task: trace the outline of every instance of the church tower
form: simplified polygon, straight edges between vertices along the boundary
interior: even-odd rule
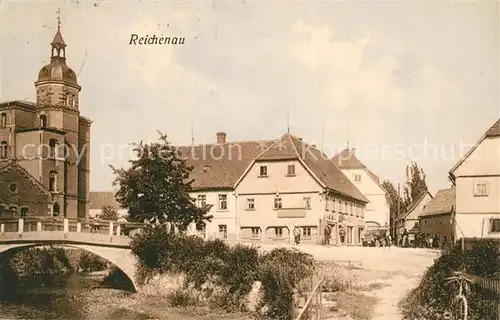
[[[42,129],[41,141],[47,148],[47,153],[42,160],[42,184],[49,186],[54,200],[53,215],[71,218],[84,218],[88,216],[89,160],[90,120],[80,116],[79,105],[79,95],[81,88],[78,83],[76,74],[66,63],[66,46],[61,33],[60,17],[58,15],[58,22],[57,31],[51,44],[51,54],[50,63],[41,68],[35,85],[37,94],[35,127]]]

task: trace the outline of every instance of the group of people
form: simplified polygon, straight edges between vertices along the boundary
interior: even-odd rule
[[[424,247],[436,249],[444,248],[448,246],[448,240],[446,236],[441,239],[437,233],[433,235],[429,233],[418,233],[415,235],[415,239],[412,244],[410,240],[409,233],[405,230],[404,230],[401,237],[399,241],[399,246],[404,247]]]

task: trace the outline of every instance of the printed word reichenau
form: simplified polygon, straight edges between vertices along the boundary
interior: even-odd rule
[[[155,35],[150,36],[150,35],[141,36],[141,37],[136,34],[131,34],[131,36],[129,44],[132,45],[153,45],[184,44],[186,38],[182,37],[163,37],[163,34],[159,37]]]

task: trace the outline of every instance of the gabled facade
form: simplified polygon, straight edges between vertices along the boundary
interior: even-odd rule
[[[302,243],[322,243],[326,225],[333,229],[331,243],[338,243],[340,230],[344,230],[347,244],[358,245],[364,229],[364,210],[367,200],[327,156],[311,146],[306,145],[298,138],[290,134],[283,135],[280,139],[267,141],[226,143],[225,134],[217,133],[217,144],[200,146],[178,148],[186,158],[187,164],[193,167],[194,191],[192,195],[201,205],[212,204],[211,213],[215,217],[207,226],[205,234],[210,237],[214,237],[261,243],[292,243],[292,230],[299,227]]]
[[[487,130],[479,140],[455,166],[450,170],[449,175],[456,187],[456,213],[454,224],[455,239],[474,237],[487,238],[500,238],[500,118]]]
[[[88,201],[90,169],[90,129],[91,121],[81,116],[79,109],[79,93],[81,88],[78,84],[76,74],[66,64],[65,45],[59,26],[51,44],[52,52],[49,63],[40,70],[35,86],[37,99],[36,103],[25,101],[12,101],[0,103],[0,169],[13,161],[50,192],[50,205],[45,212],[31,207],[30,202],[31,196],[26,194],[26,190],[20,190],[19,195],[26,195],[25,197],[18,199],[23,210],[23,215],[45,215],[62,216],[70,218],[86,218],[88,214]]]
[[[366,214],[365,219],[367,228],[374,227],[385,227],[389,226],[390,220],[390,198],[387,192],[381,184],[380,178],[367,168],[356,156],[354,147],[353,149],[347,148],[332,158],[332,160],[341,170],[345,175],[359,190],[369,201],[366,207]]]
[[[37,216],[41,216],[46,215],[51,206],[51,194],[48,189],[29,173],[15,162],[11,162],[0,169],[0,195],[0,217],[27,217],[28,215]]]
[[[423,211],[425,206],[434,198],[429,191],[424,192],[419,198],[415,200],[410,204],[405,213],[396,219],[396,227],[398,235],[402,235],[406,228],[406,231],[412,230],[414,227],[419,226],[419,217]]]
[[[439,190],[436,194],[434,198],[425,205],[419,217],[419,231],[431,237],[436,234],[439,238],[441,244],[446,243],[454,243],[454,237],[452,223],[456,198],[456,189],[453,187],[447,189]]]

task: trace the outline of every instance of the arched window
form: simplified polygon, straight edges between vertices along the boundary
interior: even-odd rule
[[[21,207],[20,211],[20,215],[22,217],[20,218],[27,217],[29,212],[29,208],[27,207]]]
[[[8,146],[7,141],[1,141],[0,144],[0,159],[6,159],[7,157],[7,148]]]
[[[60,212],[60,207],[58,203],[57,202],[53,204],[53,216],[59,216]]]
[[[44,128],[47,127],[47,116],[45,115],[40,115],[39,119],[40,121],[40,127]]]
[[[49,174],[49,191],[54,192],[58,191],[57,190],[57,172],[53,171],[52,170]]]
[[[59,142],[55,139],[52,139],[49,141],[50,153],[49,157],[54,158],[56,157],[56,151],[58,143]]]
[[[7,125],[7,114],[5,113],[1,113],[0,116],[0,127],[6,127]]]
[[[9,207],[9,211],[12,216],[15,216],[16,215],[18,211],[18,207],[14,205],[12,205]]]

